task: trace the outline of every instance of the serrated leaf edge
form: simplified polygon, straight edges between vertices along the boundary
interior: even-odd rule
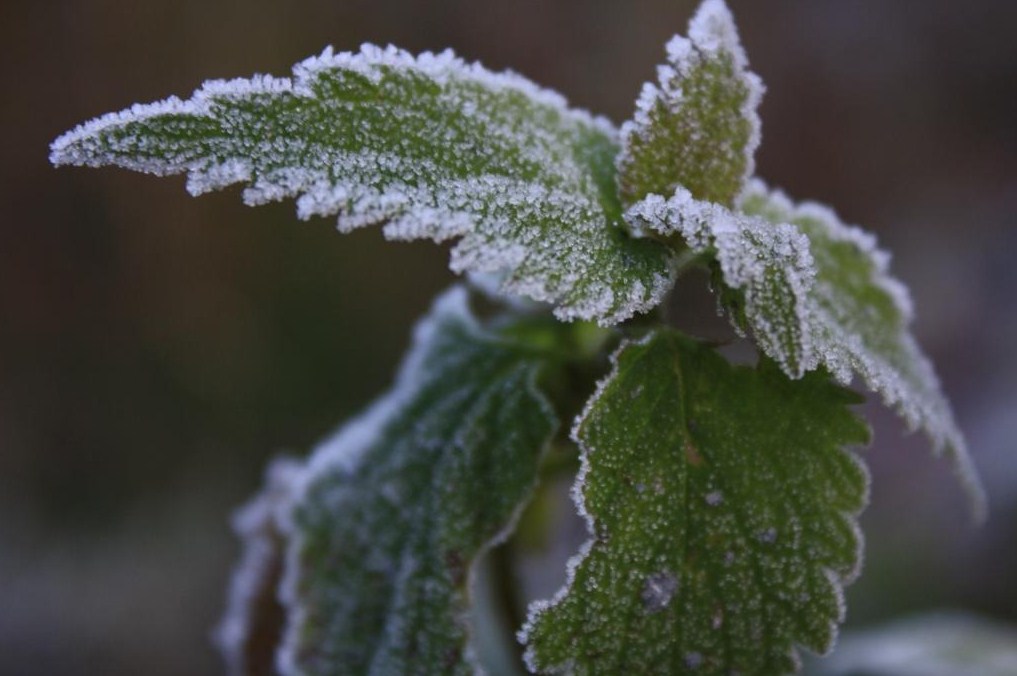
[[[667,62],[657,67],[657,83],[645,81],[637,98],[634,116],[622,124],[619,131],[622,147],[627,149],[631,138],[638,136],[646,129],[652,126],[651,114],[657,105],[668,105],[669,101],[681,100],[682,92],[671,89],[672,83],[679,77],[684,77],[704,60],[720,53],[728,53],[731,57],[735,68],[743,77],[748,93],[740,111],[742,118],[749,122],[751,133],[743,152],[747,161],[742,183],[746,182],[755,174],[755,153],[761,143],[761,119],[757,111],[766,89],[762,79],[749,69],[748,58],[741,42],[733,15],[724,0],[704,0],[689,22],[688,36],[674,35],[666,45]],[[623,149],[615,159],[619,175],[623,175],[626,153]]]
[[[953,470],[966,495],[972,520],[976,523],[984,523],[988,513],[988,498],[970,454],[966,440],[958,426],[950,403],[942,393],[941,382],[933,366],[907,328],[914,320],[914,307],[907,287],[889,274],[891,255],[879,247],[876,237],[856,226],[845,224],[831,207],[812,201],[806,201],[796,204],[781,189],[770,189],[762,179],[754,178],[749,182],[738,203],[755,194],[763,195],[785,216],[784,221],[806,219],[819,224],[831,241],[851,243],[870,258],[874,265],[873,283],[890,297],[900,314],[903,328],[900,337],[904,349],[910,355],[923,383],[929,386],[932,409],[909,402],[903,387],[887,380],[880,374],[898,370],[875,354],[868,354],[869,360],[859,358],[856,354],[867,350],[842,347],[849,357],[839,363],[832,363],[817,353],[812,368],[816,368],[821,362],[830,368],[835,378],[844,385],[849,385],[855,372],[859,374],[870,389],[879,394],[885,406],[894,410],[903,418],[910,431],[922,430],[931,443],[934,455],[946,455],[950,460]],[[809,313],[817,317],[826,316],[817,303],[810,303]]]
[[[583,491],[591,467],[589,457],[591,450],[579,438],[580,429],[618,373],[620,356],[627,349],[633,346],[645,346],[657,336],[654,331],[637,340],[624,340],[610,356],[611,371],[598,382],[595,390],[574,422],[569,435],[580,450],[580,468],[569,494],[585,524],[589,538],[566,563],[566,581],[550,599],[538,599],[529,604],[525,624],[517,633],[517,640],[526,647],[523,657],[527,669],[534,674],[541,673],[533,648],[529,643],[530,634],[541,614],[562,602],[572,590],[577,570],[584,562],[597,541],[594,517],[586,507]],[[868,502],[871,482],[868,467],[857,454],[847,447],[839,446],[838,451],[845,454],[861,471],[865,478],[865,494],[858,509],[854,511],[839,511],[841,517],[850,527],[853,535],[855,567],[843,575],[828,567],[823,567],[823,573],[830,583],[837,605],[837,617],[829,622],[831,641],[822,652],[816,652],[793,641],[787,653],[799,669],[802,665],[798,649],[822,656],[828,655],[835,647],[839,634],[839,626],[846,617],[845,587],[859,577],[863,567],[865,550],[863,534],[858,519]],[[550,673],[571,673],[574,665],[567,663],[554,666]]]

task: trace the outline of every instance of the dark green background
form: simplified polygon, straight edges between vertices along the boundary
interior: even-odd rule
[[[51,169],[46,160],[50,140],[79,121],[141,101],[187,94],[207,78],[287,73],[293,63],[331,44],[344,50],[372,40],[417,50],[450,47],[493,68],[511,67],[566,94],[572,102],[622,122],[673,32],[682,31],[694,5],[676,0],[609,2],[342,0],[298,2],[237,1],[9,0],[0,6],[0,301],[0,674],[200,674],[220,671],[206,636],[218,613],[236,547],[228,534],[227,513],[256,488],[266,457],[302,451],[386,386],[416,318],[449,280],[444,249],[428,244],[385,244],[376,230],[339,237],[326,219],[297,223],[292,203],[252,209],[242,206],[236,189],[191,200],[180,178],[158,180],[117,170]],[[962,498],[944,463],[931,462],[923,439],[903,436],[895,417],[874,407],[873,505],[862,521],[869,534],[866,575],[849,590],[850,622],[860,624],[925,608],[964,607],[1012,620],[1017,612],[1017,591],[1008,574],[1017,567],[1017,382],[1014,256],[1017,252],[1017,39],[1017,3],[997,1],[816,0],[732,1],[752,64],[768,85],[759,173],[794,195],[832,203],[846,220],[865,224],[895,253],[895,272],[912,287],[919,312],[916,333],[936,362],[996,503],[990,524],[977,532],[966,528]],[[694,312],[712,315],[711,300],[691,293]],[[687,311],[674,309],[684,326],[696,328]]]

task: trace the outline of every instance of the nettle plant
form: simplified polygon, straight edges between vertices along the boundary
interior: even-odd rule
[[[173,98],[91,120],[52,143],[55,165],[119,166],[159,175],[186,173],[192,195],[244,182],[243,200],[251,205],[295,197],[299,217],[337,216],[341,232],[381,223],[388,239],[452,241],[451,268],[469,279],[441,296],[418,328],[394,388],[302,461],[276,461],[268,472],[268,488],[239,514],[236,527],[247,543],[218,637],[232,670],[245,673],[274,668],[285,674],[472,673],[483,669],[476,621],[484,612],[470,586],[479,563],[496,544],[503,556],[528,504],[547,504],[542,497],[562,471],[578,471],[572,495],[590,538],[567,564],[567,582],[552,598],[533,601],[517,634],[526,667],[540,673],[624,674],[795,672],[799,648],[825,654],[844,618],[843,586],[859,573],[862,549],[857,519],[867,500],[868,472],[851,449],[867,443],[869,429],[850,409],[862,399],[845,388],[856,375],[953,461],[979,520],[986,502],[936,375],[909,332],[913,308],[872,237],[818,204],[797,204],[753,177],[762,81],[750,72],[729,11],[721,0],[706,0],[689,24],[688,37],[674,37],[656,83],[644,85],[633,118],[618,129],[515,74],[490,72],[449,53],[413,55],[366,45],[357,54],[328,51],[298,64],[291,77],[208,82],[187,101]],[[755,367],[731,364],[716,348],[667,326],[659,309],[682,272],[706,268],[723,312],[759,350]],[[546,509],[528,509],[519,527],[532,534],[549,527]],[[513,617],[513,600],[494,608]]]

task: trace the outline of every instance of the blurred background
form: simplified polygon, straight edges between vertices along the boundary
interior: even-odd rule
[[[207,638],[220,610],[236,549],[227,516],[258,487],[265,460],[280,453],[300,453],[387,386],[416,319],[450,280],[446,250],[431,244],[386,244],[376,229],[339,237],[329,219],[297,222],[292,202],[254,209],[242,206],[237,189],[191,199],[178,178],[160,180],[119,170],[51,169],[47,146],[58,134],[93,116],[172,94],[187,95],[206,78],[288,73],[292,64],[330,44],[346,50],[368,41],[419,50],[449,47],[494,69],[512,68],[619,123],[628,117],[641,82],[652,77],[667,38],[684,29],[695,3],[679,0],[501,0],[303,0],[299,2],[178,0],[8,0],[0,5],[0,71],[6,92],[0,100],[0,662],[0,674],[215,674],[222,670]],[[981,530],[968,527],[963,498],[945,463],[931,459],[924,438],[908,435],[892,414],[867,405],[877,441],[865,454],[873,471],[872,505],[862,519],[867,536],[866,574],[848,591],[849,624],[856,627],[929,609],[960,608],[1005,621],[1017,620],[1017,311],[1017,39],[1017,4],[1008,0],[858,0],[731,0],[752,65],[768,85],[758,172],[793,195],[833,204],[844,219],[871,229],[894,254],[894,270],[914,291],[919,339],[936,363],[990,491],[993,517]]]

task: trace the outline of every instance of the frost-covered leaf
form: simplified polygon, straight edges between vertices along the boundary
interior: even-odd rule
[[[896,409],[912,428],[924,430],[937,453],[945,451],[954,464],[955,470],[969,496],[972,514],[977,521],[985,518],[986,498],[964,440],[932,366],[909,331],[913,312],[907,288],[889,274],[889,255],[878,248],[874,237],[856,227],[843,224],[831,209],[814,203],[794,204],[779,191],[770,191],[759,181],[753,181],[741,200],[740,208],[746,213],[761,216],[776,224],[792,224],[808,237],[815,266],[815,281],[807,296],[805,311],[801,313],[800,341],[807,356],[803,365],[809,370],[819,363],[827,367],[840,382],[849,383],[854,372],[860,374],[871,388],[880,394],[887,405]]]
[[[925,430],[937,452],[945,450],[954,461],[956,471],[969,495],[974,518],[985,517],[985,497],[960,432],[931,365],[908,330],[913,314],[906,288],[888,273],[889,256],[877,248],[873,237],[857,228],[844,225],[830,209],[811,203],[795,206],[779,192],[772,192],[755,179],[740,198],[739,212],[695,199],[685,188],[678,188],[669,200],[652,194],[629,209],[626,216],[633,229],[681,236],[693,252],[709,254],[716,260],[722,282],[721,297],[737,328],[750,331],[763,351],[794,378],[823,365],[841,384],[849,384],[856,373],[913,427]]]
[[[536,481],[538,462],[558,423],[549,404],[536,389],[536,378],[549,363],[548,352],[481,328],[468,312],[464,292],[460,288],[440,299],[430,317],[417,328],[414,348],[400,372],[395,389],[316,450],[308,465],[287,528],[291,543],[283,595],[290,616],[279,662],[285,674],[465,674],[474,672],[470,644],[468,584],[472,565],[487,548],[507,535]]]
[[[683,186],[699,199],[730,205],[753,173],[754,153],[760,141],[760,122],[756,111],[763,93],[762,81],[747,69],[748,63],[730,12],[722,0],[705,0],[690,23],[688,39],[677,35],[667,45],[667,62],[658,67],[658,84],[646,83],[638,100],[634,119],[624,124],[621,131],[623,148],[618,160],[620,188],[624,202],[631,204],[651,193],[671,195],[677,186]]]
[[[258,75],[250,80],[209,81],[187,101],[174,98],[100,117],[55,140],[50,157],[55,164],[114,165],[161,175],[188,173],[188,189],[195,195],[236,183],[247,183],[243,199],[253,205],[295,196],[300,217],[337,214],[341,231],[384,222],[386,236],[395,239],[460,239],[452,251],[453,271],[503,272],[505,291],[557,304],[557,316],[613,323],[655,306],[671,285],[668,250],[658,243],[631,239],[624,232],[615,182],[616,133],[609,123],[568,107],[561,97],[511,73],[495,74],[456,58],[451,52],[413,56],[399,49],[364,46],[359,53],[325,53],[296,65],[292,79]]]
[[[273,462],[266,473],[266,488],[239,511],[234,518],[234,529],[243,541],[242,559],[234,571],[229,591],[227,609],[215,633],[215,640],[226,663],[227,673],[236,676],[245,676],[268,672],[281,637],[285,616],[278,598],[278,590],[283,574],[285,552],[287,543],[281,525],[291,504],[294,490],[303,469],[302,463],[291,459],[280,459]]]
[[[841,587],[859,571],[861,542],[855,518],[866,502],[867,474],[861,462],[842,446],[866,442],[868,430],[847,408],[859,399],[817,372],[791,381],[769,360],[757,370],[730,365],[714,351],[664,329],[618,350],[614,371],[604,380],[572,433],[583,450],[583,467],[573,493],[593,537],[569,564],[569,582],[552,601],[535,603],[521,638],[528,643],[527,661],[534,670],[586,674],[780,674],[797,668],[796,645],[820,652],[830,649],[844,612]]]
[[[650,231],[662,236],[679,235],[694,253],[712,254],[726,288],[721,298],[740,332],[750,328],[762,350],[781,365],[794,378],[818,366],[802,327],[809,304],[808,294],[814,285],[815,272],[808,238],[792,225],[770,223],[762,218],[737,214],[718,204],[695,199],[685,188],[679,187],[669,200],[652,193],[632,207],[626,214],[631,226],[636,231]]]

